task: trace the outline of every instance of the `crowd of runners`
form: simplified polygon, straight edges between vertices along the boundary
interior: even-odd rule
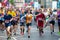
[[[6,30],[7,38],[7,40],[10,38],[11,38],[12,32],[13,30],[14,35],[16,35],[16,31],[18,27],[18,24],[20,24],[20,34],[23,35],[24,35],[25,30],[25,26],[27,28],[26,32],[28,33],[28,38],[30,38],[30,32],[32,25],[32,21],[33,19],[36,24],[36,28],[39,29],[39,34],[41,35],[45,32],[42,30],[46,27],[47,27],[48,24],[50,24],[51,35],[54,31],[54,28],[55,22],[57,19],[59,30],[60,33],[60,10],[53,10],[58,12],[57,13],[53,13],[52,9],[51,8],[49,9],[44,8],[36,9],[35,9],[32,7],[33,8],[29,7],[31,8],[27,7],[26,8],[24,7],[18,8],[14,8],[10,7],[10,8],[1,7],[0,10],[0,30],[2,31]]]

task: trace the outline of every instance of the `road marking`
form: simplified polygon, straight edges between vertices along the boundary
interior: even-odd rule
[[[10,37],[13,38],[14,40],[18,40],[14,37]]]
[[[59,40],[60,40],[60,38],[58,39]]]
[[[10,37],[14,40],[18,40],[14,37]],[[6,36],[0,36],[2,38],[6,38]]]
[[[0,37],[5,38],[7,37],[5,36],[0,36]]]

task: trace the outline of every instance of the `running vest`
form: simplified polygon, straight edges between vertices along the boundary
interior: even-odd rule
[[[55,20],[55,15],[54,14],[50,14],[49,17],[49,21]]]
[[[12,17],[16,17],[16,13],[13,11],[10,12],[9,10],[8,13],[8,14],[12,16]]]
[[[32,14],[27,14],[26,17],[26,23],[31,23],[32,19]]]

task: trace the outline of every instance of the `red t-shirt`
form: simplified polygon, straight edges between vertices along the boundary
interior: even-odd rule
[[[39,13],[36,17],[36,20],[38,24],[39,28],[40,26],[43,27],[44,21],[43,21],[45,18],[45,16],[42,12],[40,15]]]

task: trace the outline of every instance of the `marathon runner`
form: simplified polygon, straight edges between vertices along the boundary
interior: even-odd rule
[[[4,24],[4,17],[3,19],[4,15],[4,12],[2,6],[0,9],[0,29],[2,32],[5,28],[3,22]]]
[[[60,10],[58,10],[57,13],[57,17],[58,23],[59,31],[60,33]]]
[[[22,16],[25,16],[24,9],[21,9],[20,18],[20,26],[21,34],[24,35],[24,33],[25,27],[24,29],[25,25],[25,19],[26,21],[25,17]]]
[[[14,35],[16,35],[16,31],[18,26],[17,25],[18,21],[17,23],[17,19],[16,15],[17,17],[16,9],[13,10],[12,7],[10,10],[9,8],[8,14],[10,14],[11,15],[13,20],[11,22],[11,26],[14,28],[12,28]]]
[[[30,10],[28,10],[28,13],[26,15],[26,23],[28,35],[28,38],[30,38],[30,29],[32,24],[32,20],[33,16]]]
[[[4,19],[6,30],[7,36],[7,40],[11,38],[11,33],[12,35],[11,31],[12,32],[11,28],[11,24],[12,16],[8,14],[8,12],[7,10],[5,16],[4,14]]]
[[[49,21],[50,25],[51,35],[54,31],[54,27],[55,23],[55,16],[50,8],[49,12],[50,10],[49,14],[50,12],[49,17]]]
[[[36,17],[37,24],[39,29],[39,33],[41,36],[43,32],[44,34],[43,29],[45,19],[45,15],[43,14],[41,9],[39,9],[40,12],[39,13]]]

